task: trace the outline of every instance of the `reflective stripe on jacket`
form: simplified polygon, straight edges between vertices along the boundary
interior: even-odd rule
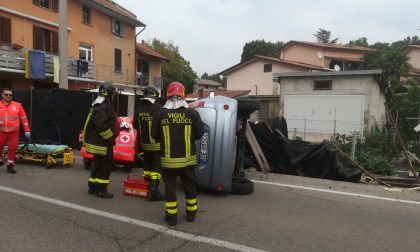
[[[204,132],[202,121],[198,112],[192,109],[187,109],[182,107],[182,108],[172,110],[166,109],[162,109],[158,116],[153,122],[152,132],[155,137],[160,140],[161,166],[163,168],[184,168],[190,166],[196,165],[197,161],[195,141],[200,139]]]
[[[157,116],[163,106],[156,102],[152,103],[146,100],[141,100],[136,108],[135,113],[134,128],[138,130],[141,143],[141,146],[144,151],[160,151],[160,142],[153,138],[151,133],[152,127],[153,118]]]
[[[113,146],[114,129],[116,118],[115,113],[111,105],[106,102],[102,102],[104,103],[94,105],[94,106],[90,111],[86,120],[85,125],[83,131],[84,132],[83,139],[83,146],[85,146],[87,152],[95,155],[104,156],[108,153],[108,148]]]
[[[134,132],[130,132],[123,130],[116,139],[115,141],[116,143],[113,148],[113,159],[118,162],[134,162],[136,149],[135,142],[135,136]]]
[[[21,121],[25,131],[25,132],[29,132],[30,130],[27,117],[25,112],[21,104],[17,102],[11,101],[7,106],[2,102],[4,101],[0,101],[0,131],[5,132],[11,132],[19,130],[20,124]]]

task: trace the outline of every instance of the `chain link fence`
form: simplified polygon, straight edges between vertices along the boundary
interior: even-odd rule
[[[302,119],[286,119],[287,121],[289,138],[294,139],[300,138],[300,139],[311,142],[321,142],[324,140],[328,140],[337,134],[343,135],[347,135],[351,136],[355,131],[359,136],[363,136],[363,123],[359,122],[351,122],[339,120],[324,120]]]

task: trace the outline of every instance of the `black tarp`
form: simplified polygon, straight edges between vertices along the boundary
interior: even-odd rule
[[[318,144],[297,140],[289,140],[287,137],[287,128],[286,121],[283,119],[277,119],[264,121],[260,121],[256,123],[250,123],[251,128],[271,168],[273,173],[297,174],[298,169],[304,176],[316,178],[320,178],[343,181],[356,182],[360,181],[361,171],[345,158],[339,155],[338,151],[334,150],[328,141]]]

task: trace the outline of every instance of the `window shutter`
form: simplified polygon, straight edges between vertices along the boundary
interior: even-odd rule
[[[59,52],[58,36],[58,32],[53,31],[51,32],[52,34],[52,52],[58,54]]]
[[[56,12],[59,12],[59,0],[52,0],[52,10]]]
[[[4,29],[3,32],[4,37],[3,38],[5,43],[10,44],[11,44],[11,19],[6,18],[2,18],[3,22],[3,26],[2,28]]]
[[[41,46],[39,45],[41,44],[40,37],[41,36],[39,27],[35,26],[33,26],[33,48],[39,50]]]
[[[115,71],[121,71],[121,50],[116,48],[115,49]]]

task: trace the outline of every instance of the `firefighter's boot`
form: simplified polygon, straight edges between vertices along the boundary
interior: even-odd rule
[[[165,213],[165,221],[169,224],[167,225],[174,226],[177,224],[177,214],[173,214]]]
[[[159,192],[159,180],[157,179],[150,179],[149,181],[149,185],[147,194],[146,199],[149,201],[162,201],[164,200],[164,196]]]
[[[195,220],[197,211],[186,211],[186,215],[188,223],[189,222],[194,222]]]
[[[113,194],[107,191],[107,186],[105,185],[96,185],[96,186],[95,190],[96,188],[95,195],[96,197],[109,199],[113,198]]]
[[[89,181],[88,184],[88,194],[91,195],[95,194],[96,190],[95,186],[95,182],[93,182]]]

